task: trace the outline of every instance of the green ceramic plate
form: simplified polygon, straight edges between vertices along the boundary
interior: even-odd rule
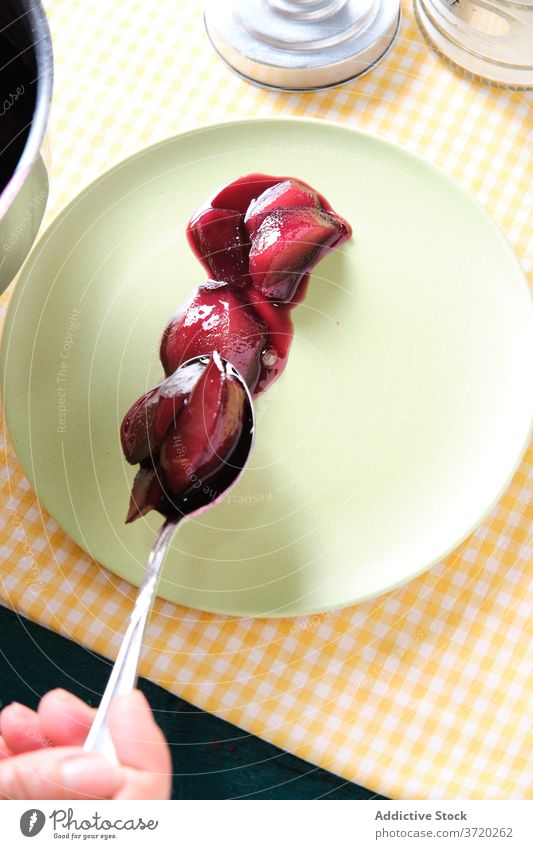
[[[533,325],[531,305],[523,273],[504,237],[481,208],[436,169],[397,146],[336,125],[300,120],[256,120],[209,127],[173,138],[139,153],[101,177],[64,210],[33,250],[11,299],[2,344],[5,407],[9,429],[20,461],[44,505],[74,540],[111,571],[137,585],[160,518],[155,514],[130,526],[123,524],[134,470],[122,460],[118,425],[133,400],[163,377],[157,354],[160,333],[178,304],[205,276],[186,243],[183,230],[191,210],[217,185],[253,170],[296,176],[314,184],[355,227],[354,241],[319,265],[304,303],[295,313],[295,339],[286,373],[257,404],[258,437],[250,465],[232,496],[198,520],[184,523],[167,558],[160,596],[197,608],[229,614],[271,616],[294,615],[357,602],[405,583],[449,552],[474,528],[503,490],[524,449],[532,413],[527,378],[532,369]]]

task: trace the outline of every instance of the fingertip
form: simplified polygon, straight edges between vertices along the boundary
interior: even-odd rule
[[[136,688],[127,693],[117,696],[114,702],[123,706],[130,706],[134,709],[139,709],[147,711],[152,717],[152,713],[150,705],[144,693],[140,689]]]
[[[109,726],[117,754],[120,763],[141,770],[150,771],[160,774],[170,774],[172,766],[170,754],[166,740],[154,717],[148,701],[141,691],[135,690],[130,693],[118,697],[111,703],[109,718]]]
[[[110,706],[110,714],[115,716],[118,724],[119,718],[127,716],[130,722],[135,725],[139,722],[141,729],[147,724],[154,725],[159,731],[159,727],[156,722],[150,705],[145,695],[139,689],[135,689],[128,693],[122,694],[114,698]]]
[[[39,718],[46,734],[55,745],[80,745],[84,742],[94,716],[95,711],[75,695],[61,688],[57,688],[45,694],[41,700],[38,709]]]
[[[43,729],[37,713],[28,707],[17,702],[14,702],[4,708],[0,715],[0,733],[11,752],[15,754],[20,754],[48,746],[49,742]]]
[[[51,704],[62,709],[72,706],[82,705],[87,707],[84,702],[72,693],[62,688],[58,687],[51,690],[44,694],[41,698],[38,707],[38,711],[42,709],[42,707]]]
[[[16,714],[20,719],[24,718],[28,719],[33,718],[36,714],[36,712],[27,706],[15,701],[13,701],[4,707],[0,713],[0,722],[7,716],[12,716]]]
[[[138,689],[131,690],[131,692],[117,696],[112,702],[110,708],[110,714],[115,717],[115,721],[117,725],[126,718],[132,729],[138,727],[139,731],[142,732],[149,728],[161,734],[160,729],[156,721],[151,707],[145,695]]]

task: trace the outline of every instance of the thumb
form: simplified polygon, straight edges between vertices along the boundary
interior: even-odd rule
[[[119,766],[109,763],[99,754],[86,753],[79,747],[59,747],[44,749],[0,760],[0,799],[18,799],[25,800],[48,799],[111,799],[124,782],[124,773]]]
[[[109,727],[118,759],[121,765],[132,769],[124,769],[125,783],[115,798],[169,799],[171,789],[172,761],[169,748],[163,733],[155,721],[147,700],[138,689],[128,694],[117,697],[111,704],[109,716]]]

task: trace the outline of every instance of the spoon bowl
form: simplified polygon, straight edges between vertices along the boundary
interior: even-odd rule
[[[242,430],[241,434],[235,447],[220,469],[211,476],[203,481],[199,481],[197,487],[192,487],[176,500],[172,502],[173,509],[169,512],[168,521],[176,524],[183,518],[196,516],[201,514],[224,499],[227,494],[237,483],[243,472],[253,445],[255,433],[255,416],[253,402],[249,388],[239,371],[230,363],[219,355],[218,352],[213,352],[213,359],[221,364],[225,370],[227,375],[235,379],[244,391],[245,395]],[[187,361],[180,367],[184,368],[194,364],[207,364],[209,358],[205,356],[198,356]]]
[[[219,469],[197,486],[192,486],[177,499],[170,501],[165,520],[150,552],[144,576],[113,668],[96,715],[84,745],[85,751],[101,752],[109,761],[117,762],[115,749],[108,726],[108,714],[111,703],[117,696],[130,692],[135,686],[142,642],[156,593],[165,556],[176,528],[183,519],[199,515],[222,500],[242,475],[254,442],[255,428],[255,416],[252,398],[247,385],[239,371],[214,351],[212,357],[223,367],[227,374],[239,383],[245,394],[242,430],[235,447]],[[203,356],[190,359],[182,365],[187,366],[196,363],[207,365],[209,357]]]

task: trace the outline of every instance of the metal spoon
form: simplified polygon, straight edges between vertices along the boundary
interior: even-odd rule
[[[162,526],[150,552],[144,576],[114,665],[96,715],[84,745],[84,751],[100,752],[109,760],[116,763],[117,757],[108,726],[108,714],[111,703],[116,696],[131,692],[135,685],[143,638],[154,600],[165,555],[175,530],[183,518],[197,516],[221,500],[240,477],[245,466],[253,444],[255,428],[255,417],[252,399],[246,383],[238,371],[224,359],[219,358],[227,370],[240,383],[245,392],[245,402],[242,432],[238,444],[220,471],[209,480],[210,486],[197,488],[191,496],[182,500],[179,514],[167,519]],[[187,362],[203,362],[205,358],[197,357]]]

